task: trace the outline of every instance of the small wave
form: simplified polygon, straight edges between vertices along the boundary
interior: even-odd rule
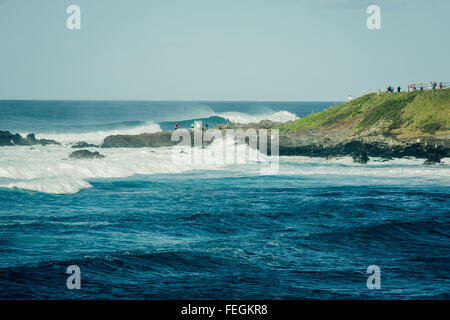
[[[27,180],[13,180],[4,182],[0,182],[0,188],[15,189],[28,190],[40,192],[44,193],[57,194],[71,194],[79,192],[81,189],[90,188],[92,187],[90,183],[80,178],[73,177],[69,176],[62,176],[60,177],[42,178]]]
[[[415,241],[416,246],[419,238],[422,245],[428,242],[435,242],[437,237],[445,241],[448,237],[447,234],[448,224],[430,220],[419,219],[407,221],[401,220],[386,220],[373,223],[369,223],[364,225],[357,225],[349,227],[335,228],[331,231],[320,231],[309,235],[305,238],[314,239],[325,239],[334,243],[346,242],[349,239],[359,241],[364,247],[369,241],[378,240],[380,245],[387,246],[397,241],[410,241],[411,247]],[[298,239],[305,239],[304,235],[295,234],[291,237]]]

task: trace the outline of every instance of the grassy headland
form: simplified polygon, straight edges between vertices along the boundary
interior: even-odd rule
[[[365,95],[349,103],[342,104],[285,124],[277,127],[281,130],[320,129],[328,130],[337,129],[347,129],[356,134],[361,133],[375,127],[380,129],[387,134],[393,135],[399,138],[408,138],[430,136],[438,136],[450,134],[450,89],[436,90],[394,93],[388,94],[384,93],[379,95],[373,93]]]

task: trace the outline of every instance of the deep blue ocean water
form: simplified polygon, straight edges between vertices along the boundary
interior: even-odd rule
[[[447,162],[437,166],[425,166],[419,161],[406,159],[384,162],[371,162],[366,166],[354,164],[348,159],[330,161],[300,157],[280,159],[280,173],[272,175],[259,175],[256,164],[232,165],[219,170],[197,169],[178,172],[160,170],[151,174],[140,174],[139,169],[144,163],[127,168],[139,150],[111,150],[104,160],[98,160],[93,167],[79,166],[60,157],[70,149],[70,145],[61,147],[0,147],[0,218],[0,299],[114,299],[450,299],[450,168]],[[209,106],[196,114],[181,102],[166,115],[157,104],[151,113],[142,101],[122,109],[118,106],[107,112],[113,102],[104,106],[91,102],[70,102],[65,108],[56,102],[47,108],[44,102],[34,102],[38,108],[20,102],[0,102],[0,129],[22,132],[89,133],[98,130],[114,130],[142,125],[142,121],[167,122],[209,117],[237,111],[252,116],[260,114],[261,105],[266,105],[265,113],[287,111],[300,115],[330,104],[286,103],[255,103],[250,106],[224,103],[203,103]],[[81,270],[81,290],[67,290],[65,269],[70,265],[78,265]],[[366,285],[370,264],[381,268],[381,290],[369,290]],[[113,178],[105,167],[115,168],[115,153],[128,171]],[[65,189],[65,183],[77,183],[78,179],[90,184],[77,189]]]

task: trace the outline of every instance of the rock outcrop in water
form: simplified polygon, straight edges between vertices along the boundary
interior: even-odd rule
[[[179,143],[176,141],[171,141],[171,131],[165,131],[167,132],[145,133],[137,135],[114,135],[106,137],[101,145],[101,148],[128,148],[151,147],[162,147],[173,146]]]
[[[182,140],[181,136],[177,141],[172,141],[172,135],[174,131],[162,131],[164,132],[149,133],[145,133],[137,135],[114,135],[106,137],[100,147],[103,148],[128,148],[151,147],[170,147],[179,144]],[[189,133],[191,140],[191,145],[194,146],[194,136],[190,130],[180,129],[180,133],[181,135]],[[204,145],[207,145],[212,142],[204,142]]]
[[[69,158],[74,159],[101,159],[105,157],[106,156],[102,155],[98,152],[97,151],[93,152],[86,150],[79,150],[74,152],[69,155]]]
[[[99,146],[94,144],[90,144],[84,141],[81,141],[76,143],[70,148],[98,148]]]
[[[22,146],[41,145],[45,146],[46,145],[59,145],[59,143],[53,140],[43,139],[36,139],[33,133],[28,134],[25,139],[19,134],[13,134],[8,131],[0,131],[0,146]]]

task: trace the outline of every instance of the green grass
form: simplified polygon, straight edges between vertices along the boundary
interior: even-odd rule
[[[407,92],[388,94],[383,93],[379,95],[373,93],[365,95],[351,102],[329,108],[321,112],[312,114],[296,121],[290,122],[278,127],[281,130],[295,130],[315,128],[322,129],[331,129],[338,128],[351,130],[356,133],[365,131],[376,125],[382,126],[392,134],[407,137],[450,133],[450,89],[445,90]]]
[[[413,102],[405,107],[402,116],[403,126],[398,131],[399,134],[407,136],[409,135],[413,135],[418,132],[427,135],[441,134],[450,133],[450,89],[444,90],[428,91],[423,94],[416,97]]]

